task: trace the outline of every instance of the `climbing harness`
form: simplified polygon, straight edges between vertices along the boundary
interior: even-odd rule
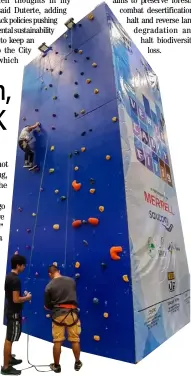
[[[52,322],[59,326],[71,327],[75,325],[76,325],[79,320],[79,313],[77,307],[73,305],[67,304],[61,304],[54,307],[56,308],[60,308],[69,309],[69,310],[61,322],[59,322],[56,320],[52,318]],[[66,319],[71,313],[73,321],[71,324],[67,324],[65,321]],[[76,316],[76,318],[74,318],[74,313]]]

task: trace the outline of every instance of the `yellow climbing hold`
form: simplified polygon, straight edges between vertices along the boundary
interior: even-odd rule
[[[89,14],[88,17],[89,20],[94,20],[94,15],[93,14]]]
[[[53,265],[57,267],[58,266],[57,262],[53,262]]]
[[[96,88],[94,91],[94,94],[98,94],[99,92],[98,88],[97,90]]]
[[[92,63],[92,67],[97,67],[97,63],[93,62],[95,63]]]
[[[95,193],[95,189],[90,189],[90,193],[93,194]]]
[[[99,206],[99,210],[100,212],[104,212],[104,206]]]
[[[84,148],[83,146],[81,149],[82,152],[85,152],[86,150],[85,146]]]
[[[54,168],[50,168],[49,171],[49,173],[53,173],[54,172]]]
[[[104,318],[108,318],[109,314],[106,312],[103,314]]]
[[[55,190],[55,194],[58,194],[59,192],[59,190]]]
[[[55,147],[53,146],[51,146],[50,151],[54,151]]]
[[[36,213],[32,213],[32,216],[35,217],[36,215]]]
[[[79,269],[78,268],[80,267],[80,263],[78,262],[75,263],[75,268]]]
[[[110,155],[106,155],[106,160],[110,160],[111,158],[111,156]]]
[[[76,165],[74,168],[75,171],[78,171],[79,169],[78,165],[77,167]]]
[[[82,54],[83,52],[83,50],[79,50],[79,54]]]
[[[116,122],[117,121],[117,117],[113,117],[112,120],[112,122]]]
[[[55,230],[59,230],[60,227],[59,224],[55,224],[54,226],[53,224],[53,229]]]
[[[100,341],[100,336],[96,335],[94,337],[95,342],[96,341]]]
[[[92,83],[91,82],[91,79],[87,79],[86,82],[88,84]]]
[[[129,282],[128,276],[127,275],[123,275],[123,278],[124,282]]]

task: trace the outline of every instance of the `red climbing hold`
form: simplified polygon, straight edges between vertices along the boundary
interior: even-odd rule
[[[77,182],[75,179],[72,183],[72,186],[75,191],[79,191],[81,188],[81,183],[77,183]]]
[[[99,224],[99,220],[96,218],[89,218],[88,220],[88,224],[89,223],[95,226]]]
[[[81,226],[82,225],[82,221],[80,220],[75,220],[74,222],[73,220],[72,227],[77,228]]]

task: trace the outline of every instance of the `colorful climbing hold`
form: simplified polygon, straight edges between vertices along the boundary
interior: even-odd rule
[[[46,87],[44,87],[44,90],[48,90],[48,88]]]
[[[35,217],[36,217],[36,213],[32,213],[32,216]]]
[[[75,171],[78,171],[79,169],[78,165],[77,167],[76,165],[74,168]]]
[[[95,63],[92,63],[92,67],[96,68],[97,67],[97,63],[93,62]]]
[[[122,252],[122,247],[120,246],[114,246],[110,248],[110,255],[113,260],[120,260],[120,256],[118,254]]]
[[[50,151],[54,151],[55,147],[53,146],[51,146]]]
[[[78,273],[75,274],[75,279],[79,279],[80,278],[80,274]]]
[[[89,193],[90,192],[92,194],[94,194],[96,190],[94,189],[90,189]]]
[[[81,152],[85,152],[86,150],[85,146],[84,148],[83,146],[81,149]]]
[[[91,178],[90,179],[90,184],[94,184],[95,183],[95,179]]]
[[[79,94],[77,93],[75,93],[74,96],[74,98],[79,98]]]
[[[107,267],[105,263],[102,262],[101,265],[102,268],[105,269],[107,268],[105,267]]]
[[[92,13],[88,15],[88,19],[91,21],[94,20],[94,15]]]
[[[86,82],[88,84],[90,84],[92,82],[91,79],[87,79]]]
[[[56,114],[51,115],[54,117],[56,117]]]
[[[35,108],[35,112],[38,112],[40,110],[36,109]]]
[[[100,336],[96,335],[94,335],[94,340],[98,342],[100,341]]]
[[[78,113],[75,112],[74,115],[76,117],[78,117]]]
[[[78,83],[79,82],[75,81],[75,85],[78,85]]]
[[[78,52],[79,54],[83,54],[83,50],[79,50]]]
[[[106,157],[106,160],[110,160],[111,158],[111,156],[110,155],[106,155],[105,159]]]
[[[59,71],[59,75],[62,75],[64,73],[61,71]]]
[[[31,232],[31,230],[27,228],[26,232],[27,230],[27,233],[29,233]]]
[[[54,126],[52,126],[52,130],[55,130],[57,128]]]
[[[50,314],[46,314],[46,318],[51,318],[51,315]]]
[[[22,120],[25,121],[26,121],[26,117],[23,117]]]
[[[57,262],[53,262],[53,265],[57,267],[58,265],[58,263]]]
[[[53,227],[54,230],[59,230],[60,228],[59,224],[54,224]]]
[[[99,303],[99,299],[97,298],[93,298],[93,302],[94,304],[98,304]]]
[[[15,255],[19,255],[17,254],[20,252],[16,251],[14,253]]]
[[[82,224],[87,224],[88,222],[86,220],[82,220]]]
[[[117,117],[113,117],[112,120],[112,122],[117,122],[118,118]]]
[[[84,72],[83,72],[80,73],[82,77],[84,74]]]
[[[57,188],[55,191],[55,194],[58,194],[59,192],[59,190]]]
[[[50,168],[49,171],[49,173],[53,173],[54,172],[54,168]]]
[[[129,282],[128,276],[127,275],[123,275],[123,278],[124,282]]]
[[[79,191],[81,188],[81,183],[77,183],[75,179],[72,183],[72,186],[75,191]]]
[[[78,53],[78,49],[74,49],[74,53]]]
[[[60,199],[61,201],[65,201],[66,200],[66,196],[61,196]]]
[[[75,263],[75,268],[80,268],[80,263],[78,262]]]
[[[82,114],[85,114],[86,111],[83,109],[79,112]]]
[[[100,212],[104,212],[104,206],[99,206],[99,210]]]
[[[57,96],[53,96],[53,100],[57,100]]]
[[[96,218],[89,218],[88,221],[88,223],[94,225],[95,226],[99,224],[99,220]]]
[[[99,90],[98,89],[94,89],[94,94],[98,94],[99,92]]]
[[[44,190],[45,189],[41,187],[40,190],[40,192],[43,192]]]
[[[74,153],[75,155],[79,155],[80,154],[78,150],[75,150]]]
[[[85,240],[83,240],[83,244],[86,246],[88,246],[88,242]]]
[[[90,60],[90,57],[86,57],[86,60]]]
[[[20,206],[18,209],[19,212],[22,212],[23,210]]]
[[[26,245],[26,249],[29,250],[32,248],[28,245]]]
[[[109,316],[110,315],[106,312],[104,312],[103,316],[105,317],[103,318],[108,318]]]
[[[86,135],[86,131],[83,131],[81,134],[81,136],[85,136]]]
[[[39,273],[37,272],[36,271],[35,276],[39,276]]]
[[[75,228],[77,228],[81,226],[82,225],[82,221],[80,220],[74,220],[72,223],[72,227]]]

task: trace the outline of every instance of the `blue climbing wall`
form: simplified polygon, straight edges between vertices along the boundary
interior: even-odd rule
[[[74,28],[63,35],[54,43],[46,56],[40,56],[28,65],[24,72],[19,131],[27,124],[33,124],[38,120],[41,124],[41,132],[34,132],[33,144],[36,150],[36,160],[41,170],[33,172],[23,169],[23,152],[18,148],[17,153],[8,258],[8,271],[11,256],[16,252],[26,256],[28,263],[26,270],[21,277],[23,282],[23,290],[31,291],[33,296],[31,304],[25,304],[23,315],[23,331],[31,335],[51,342],[51,321],[47,318],[43,308],[44,288],[48,282],[47,267],[56,261],[62,273],[75,278],[76,273],[81,275],[76,281],[82,326],[81,345],[82,351],[133,363],[135,358],[134,322],[131,283],[123,280],[125,274],[131,282],[130,255],[122,154],[119,123],[111,120],[118,115],[118,106],[106,4],[102,4],[93,11],[94,19],[84,18]],[[86,220],[91,217],[99,219],[99,223],[96,227],[88,223],[74,229],[71,223],[75,220]],[[123,250],[120,261],[111,260],[110,248],[114,246],[120,246]],[[81,184],[81,190],[75,191],[71,185],[74,180]],[[52,229],[55,224],[59,224],[59,230]],[[80,263],[80,268],[75,268],[76,261]],[[87,84],[86,79],[91,79],[91,83]],[[104,206],[104,211],[100,211],[100,206]],[[99,336],[99,341],[95,340],[94,336]],[[99,90],[98,94],[93,93],[95,89]],[[74,98],[76,92],[80,97]],[[93,62],[98,67],[92,67]],[[93,195],[90,189],[95,189]],[[104,317],[105,312],[109,317]]]

